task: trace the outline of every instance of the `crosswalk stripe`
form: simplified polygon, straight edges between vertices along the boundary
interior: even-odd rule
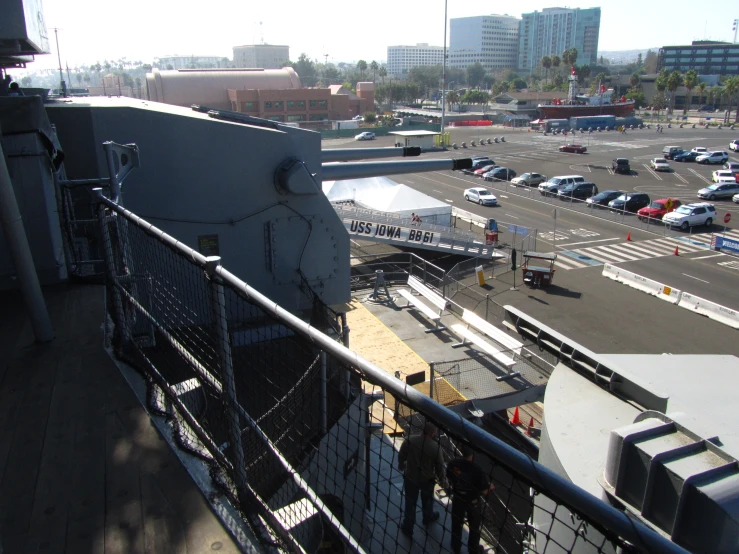
[[[604,263],[610,263],[614,261],[622,261],[624,260],[619,260],[613,256],[609,256],[601,253],[595,250],[591,247],[592,248],[574,250],[572,251],[581,254],[590,258],[595,259]]]
[[[633,243],[629,243],[631,249],[638,250],[646,253],[654,257],[659,257],[667,254],[667,249],[661,249],[650,245],[646,246],[640,242],[638,246]],[[643,242],[648,242],[647,240]]]
[[[606,246],[594,247],[596,251],[613,257],[617,259],[621,258],[625,258],[625,260],[621,259],[618,261],[633,261],[639,259],[618,249],[616,249],[609,245],[610,246]]]
[[[624,243],[620,244],[615,244],[609,245],[609,248],[617,251],[618,252],[624,252],[628,255],[638,256],[636,257],[642,259],[653,257],[653,254],[651,254],[640,251],[635,250],[629,246],[629,243]]]
[[[575,269],[579,269],[585,267],[590,267],[586,264],[583,264],[567,258],[561,259],[563,258],[557,257],[559,258],[555,261],[555,265],[567,270]]]
[[[670,237],[666,239],[661,239],[664,243],[673,245],[673,249],[675,245],[676,245],[689,252],[692,252],[704,250],[704,247],[697,246],[690,243],[686,241],[681,240],[678,238]]]

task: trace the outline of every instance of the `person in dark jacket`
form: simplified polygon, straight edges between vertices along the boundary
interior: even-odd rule
[[[482,551],[480,544],[480,533],[483,499],[494,486],[480,467],[473,462],[473,450],[468,446],[464,444],[460,446],[461,457],[450,462],[447,467],[446,472],[447,479],[451,487],[452,505],[452,551],[456,554],[461,553],[462,529],[465,516],[467,517],[469,530],[468,549],[469,554],[477,554]]]
[[[423,523],[427,525],[439,519],[439,512],[433,511],[433,497],[435,478],[444,484],[444,463],[442,455],[441,445],[435,439],[437,428],[433,423],[427,422],[424,427],[423,433],[411,436],[402,443],[398,456],[399,468],[404,474],[405,508],[401,531],[411,537],[416,520],[416,506],[419,494],[421,498],[423,518]]]

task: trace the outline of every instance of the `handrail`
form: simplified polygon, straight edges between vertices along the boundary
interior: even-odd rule
[[[531,483],[543,495],[562,502],[581,516],[594,522],[610,532],[619,536],[645,552],[654,553],[688,553],[684,549],[660,535],[643,523],[629,516],[576,486],[554,472],[484,431],[479,427],[394,377],[283,308],[224,268],[220,266],[214,269],[222,281],[247,300],[342,363],[359,371],[366,380],[380,386],[415,410],[423,414],[457,436],[504,465],[512,472]],[[98,191],[98,201],[128,220],[173,250],[191,259],[193,263],[205,269],[207,261],[203,255],[139,217],[104,197]]]

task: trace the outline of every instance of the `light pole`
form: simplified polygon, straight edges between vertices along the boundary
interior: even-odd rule
[[[66,90],[66,84],[64,80],[62,67],[59,48],[58,39],[58,28],[54,28],[55,34],[59,65],[60,81],[62,96],[65,97],[67,96]]]
[[[443,54],[442,83],[442,103],[441,124],[442,144],[444,144],[445,114],[446,96],[446,69],[447,53],[446,46],[447,24],[447,0],[445,0],[444,19],[444,31]]]

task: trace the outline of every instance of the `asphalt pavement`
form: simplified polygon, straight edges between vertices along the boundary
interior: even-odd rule
[[[601,337],[588,346],[604,353],[601,326],[619,343],[634,342],[634,322],[651,330],[637,337],[638,349],[625,351],[644,351],[644,342],[665,346],[661,329],[678,321],[681,349],[699,341],[711,345],[710,352],[739,353],[730,336],[737,331],[693,314],[673,314],[686,311],[601,277],[602,265],[607,262],[739,311],[739,258],[713,251],[710,246],[714,233],[739,239],[739,207],[730,200],[714,200],[719,220],[711,228],[697,227],[687,232],[666,229],[663,224],[642,222],[631,214],[614,214],[607,210],[594,210],[540,195],[537,189],[513,186],[506,182],[491,183],[457,172],[443,171],[396,176],[397,180],[438,199],[474,213],[495,218],[504,225],[510,223],[537,230],[537,250],[558,253],[556,284],[569,293],[554,303],[555,310],[535,300],[531,305],[553,322],[584,337]],[[739,161],[739,155],[729,150],[728,143],[739,137],[739,131],[695,128],[629,131],[625,134],[613,131],[563,137],[495,127],[491,128],[449,128],[454,143],[505,136],[505,142],[423,154],[423,158],[489,156],[500,166],[512,168],[519,174],[529,171],[551,176],[578,174],[597,184],[599,190],[644,191],[654,200],[670,197],[685,203],[700,201],[696,192],[711,182],[711,173],[720,167],[670,162],[671,172],[656,173],[649,168],[649,159],[661,156],[663,146],[675,145],[688,150],[696,146],[729,152],[730,160]],[[463,190],[473,186],[487,186],[499,199],[499,207],[484,207],[464,201]],[[370,143],[328,140],[322,148],[393,146],[393,137],[382,137]],[[611,160],[620,156],[631,160],[632,175],[614,175],[610,170]],[[587,146],[586,154],[559,153],[558,146],[571,142]],[[572,314],[573,321],[566,324],[567,313],[553,314],[561,309]],[[724,228],[723,217],[731,212],[733,220]],[[502,241],[513,239],[503,233]],[[665,347],[656,351],[669,352]]]

